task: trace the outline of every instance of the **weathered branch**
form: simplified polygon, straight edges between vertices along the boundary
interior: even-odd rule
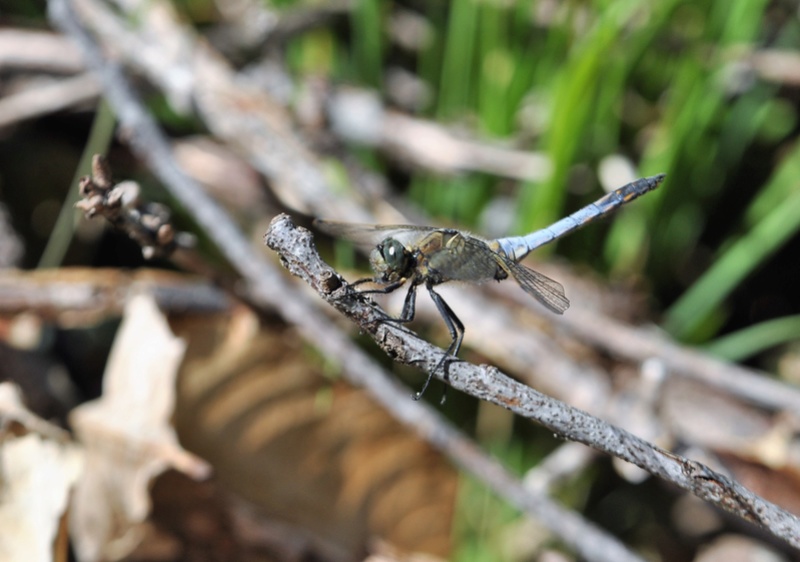
[[[567,439],[580,442],[636,465],[746,520],[762,526],[794,546],[800,548],[800,519],[754,494],[733,480],[699,463],[661,449],[604,421],[543,394],[512,379],[491,366],[478,366],[462,361],[454,361],[449,366],[449,383],[458,390],[506,408],[524,417],[534,420]],[[438,367],[443,352],[396,323],[386,322],[386,313],[347,285],[343,278],[321,260],[314,246],[311,233],[294,225],[286,214],[274,218],[265,237],[267,245],[280,254],[283,264],[294,274],[306,281],[326,300],[370,335],[389,356],[401,363],[416,366],[427,372]],[[442,378],[441,369],[433,374]]]
[[[556,323],[567,326],[578,337],[603,349],[612,352],[615,356],[638,362],[654,356],[662,358],[666,368],[675,373],[721,389],[743,400],[771,409],[782,409],[788,412],[800,412],[800,388],[739,365],[729,363],[676,343],[655,330],[649,331],[630,327],[605,316],[601,318],[592,311],[574,310],[568,315],[555,319]]]
[[[29,271],[10,269],[0,270],[0,315],[13,315],[26,312],[62,326],[71,328],[96,324],[107,318],[121,316],[126,302],[137,292],[145,291],[153,296],[161,309],[171,313],[218,313],[230,308],[231,301],[227,294],[200,278],[159,270],[143,270],[127,271],[115,269],[87,268],[42,269]]]
[[[5,27],[0,30],[0,70],[4,71],[13,70],[19,70],[27,72],[49,72],[61,74],[75,74],[83,72],[85,68],[78,49],[67,39],[53,32],[16,29]]]
[[[141,246],[144,257],[148,259],[159,256],[164,257],[169,256],[179,248],[188,248],[194,246],[194,237],[186,233],[176,233],[170,221],[170,211],[166,206],[140,200],[140,186],[134,181],[125,181],[114,184],[106,160],[100,155],[94,155],[92,163],[92,175],[81,178],[79,188],[81,199],[75,206],[83,211],[88,219],[100,214],[113,225],[124,232]]]
[[[78,76],[56,80],[44,86],[37,84],[23,90],[0,99],[0,127],[6,127],[25,120],[31,119],[75,106],[81,103],[96,99],[100,93],[100,89],[93,77],[85,73]]]

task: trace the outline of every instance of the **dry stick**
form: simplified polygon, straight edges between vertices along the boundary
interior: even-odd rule
[[[616,356],[640,363],[650,357],[661,357],[668,370],[727,391],[743,400],[773,409],[783,409],[789,412],[800,412],[800,388],[782,382],[738,365],[725,362],[697,351],[678,345],[659,332],[649,333],[641,329],[632,328],[606,316],[600,317],[592,311],[576,310],[553,321],[566,326],[578,337],[612,353]]]
[[[132,147],[202,226],[248,282],[251,297],[262,305],[276,309],[289,324],[296,325],[303,336],[327,355],[341,363],[349,380],[364,387],[396,418],[411,427],[423,438],[449,456],[458,465],[483,482],[507,501],[535,518],[585,559],[600,561],[632,561],[641,560],[617,540],[545,496],[528,492],[502,465],[488,457],[469,440],[451,426],[430,406],[410,399],[407,392],[375,362],[359,349],[329,320],[312,305],[306,294],[293,286],[261,255],[256,253],[228,215],[212,202],[197,184],[180,170],[173,159],[168,142],[130,87],[119,67],[105,59],[99,48],[75,17],[68,0],[51,0],[49,7],[51,21],[78,43],[87,59],[88,66],[96,73],[104,86],[105,94],[117,113],[121,124],[127,128]]]
[[[83,268],[66,268],[25,271],[13,269],[0,270],[0,314],[9,315],[29,312],[47,320],[71,327],[93,325],[106,318],[121,316],[126,302],[137,292],[144,291],[154,296],[160,308],[168,312],[206,314],[225,312],[231,307],[231,301],[228,295],[202,279],[160,270],[148,270],[124,271],[117,269]]]
[[[331,123],[331,130],[339,139],[364,145],[378,147],[390,156],[436,172],[448,174],[471,171],[481,172],[526,181],[543,181],[551,176],[552,164],[546,155],[528,150],[516,150],[475,140],[459,138],[440,124],[409,116],[387,109],[376,93],[347,87],[329,92],[325,103],[326,113]]]
[[[793,546],[800,548],[800,519],[775,505],[760,498],[733,480],[699,463],[668,452],[606,422],[545,395],[512,379],[492,366],[478,366],[462,361],[455,361],[449,365],[449,382],[455,389],[506,408],[522,416],[536,421],[565,438],[583,443],[634,464],[744,519],[763,526]],[[417,366],[428,372],[439,364],[443,352],[396,323],[386,322],[386,313],[347,286],[344,280],[320,259],[313,244],[311,233],[294,225],[287,215],[281,215],[272,221],[266,236],[267,244],[281,255],[284,266],[310,284],[323,298],[369,333],[382,349],[397,362]],[[440,371],[434,374],[441,379]]]
[[[0,128],[23,121],[59,111],[97,98],[101,91],[93,76],[82,74],[75,77],[67,78],[43,86],[37,85],[0,99]]]
[[[85,71],[78,49],[68,39],[50,31],[35,31],[26,29],[3,27],[0,31],[0,71],[19,70],[26,72],[50,72],[60,74],[76,74]]]

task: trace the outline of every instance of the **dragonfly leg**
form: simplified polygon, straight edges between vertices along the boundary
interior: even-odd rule
[[[464,338],[464,325],[438,293],[436,293],[430,283],[425,283],[430,295],[440,314],[444,320],[452,339],[451,343],[442,358],[437,364],[435,368],[430,372],[421,390],[413,396],[414,400],[419,400],[426,390],[431,380],[434,373],[444,366],[444,378],[446,382],[449,378],[446,361],[452,357],[457,356]],[[444,402],[446,394],[442,396],[442,402]]]
[[[410,322],[414,319],[415,315],[416,289],[417,285],[412,282],[406,296],[401,314],[398,320],[401,322],[406,323]]]
[[[370,277],[365,277],[367,278],[362,278],[357,280],[353,282],[349,285],[351,289],[357,286],[366,283],[375,281],[374,280],[374,279]]]
[[[416,290],[416,284],[412,283],[410,286],[406,296],[401,314],[398,318],[390,317],[380,320],[380,322],[393,322],[405,324],[413,321],[415,314]],[[403,284],[403,283],[398,282],[388,286],[389,290],[385,291],[383,289],[377,290],[363,291],[360,293],[388,293],[393,291]]]
[[[404,301],[403,308],[400,317],[396,318],[384,313],[385,317],[377,320],[377,323],[392,323],[403,324],[411,322],[414,318],[415,314],[416,290],[416,284],[413,282],[410,286]]]
[[[403,279],[376,289],[369,289],[357,291],[360,294],[387,294],[394,291],[403,285],[407,279]],[[375,282],[374,278],[362,278],[350,284],[351,289],[359,285],[369,282]]]
[[[375,282],[374,278],[362,278],[350,284],[348,288],[353,291],[351,292],[359,295],[382,294],[389,294],[405,284],[406,278],[375,289],[355,290],[352,288],[359,285],[370,282]],[[389,316],[388,313],[381,311],[387,317],[379,322],[402,322],[404,321]]]

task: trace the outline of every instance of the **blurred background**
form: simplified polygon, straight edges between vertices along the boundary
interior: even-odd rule
[[[236,220],[257,245],[272,215],[286,210],[307,226],[314,216],[363,222],[410,222],[463,228],[487,237],[521,234],[542,227],[638,177],[667,173],[665,184],[617,213],[535,253],[535,267],[562,282],[575,308],[594,311],[599,332],[604,318],[755,371],[796,391],[800,378],[800,151],[797,141],[800,100],[800,6],[791,0],[619,0],[591,1],[519,0],[278,2],[189,0],[156,6],[86,0],[76,4],[106,55],[124,65],[147,106],[174,142],[175,158]],[[574,560],[568,550],[420,443],[415,462],[399,452],[396,461],[413,483],[373,465],[377,451],[402,451],[407,439],[399,425],[338,378],[336,369],[266,311],[257,311],[260,329],[245,337],[235,329],[254,313],[219,296],[211,310],[186,302],[166,311],[174,331],[188,342],[173,421],[184,446],[215,466],[214,492],[193,490],[194,483],[154,486],[156,507],[183,485],[191,508],[206,514],[213,509],[190,498],[217,498],[220,487],[253,501],[281,537],[300,533],[320,559],[354,559],[375,551],[373,535],[399,548],[456,560]],[[89,316],[47,290],[55,280],[90,284],[96,297],[129,291],[151,268],[176,277],[146,279],[153,286],[194,284],[167,257],[148,261],[124,232],[78,217],[76,178],[88,173],[91,154],[106,153],[115,177],[139,182],[142,199],[166,205],[178,230],[192,233],[218,287],[231,287],[236,277],[221,253],[128,146],[78,49],[51,26],[44,3],[6,0],[0,11],[0,258],[6,270],[1,377],[18,383],[35,413],[64,425],[76,405],[101,396],[103,376],[125,298],[109,297]],[[553,495],[651,560],[714,560],[730,539],[790,560],[787,548],[658,482],[629,476],[607,458],[593,456],[552,487]],[[679,432],[661,416],[669,409],[650,396],[647,419],[663,425],[645,437],[713,462],[747,465],[748,486],[786,481],[772,499],[798,512],[797,412],[736,402],[690,387],[677,394],[699,398],[685,408],[708,417]],[[552,434],[453,392],[441,412],[521,476],[563,445]],[[226,496],[212,531],[175,531],[174,514],[154,516],[171,550],[129,554],[130,559],[246,559],[303,559],[307,552],[260,536],[256,554]],[[636,363],[550,322],[546,312],[519,312],[520,323],[548,334],[575,361],[608,374],[609,405],[636,375]],[[237,106],[273,127],[272,145],[250,141],[246,126],[213,98],[227,81],[263,94]],[[365,260],[346,247],[320,236],[323,254],[353,280],[368,274]],[[253,399],[223,400],[223,389],[244,393],[268,376],[285,381]],[[408,508],[379,512],[377,497],[390,488],[415,499]],[[380,440],[359,436],[365,418],[337,422],[348,408],[379,419]],[[447,341],[439,319],[423,310],[417,329],[440,346]],[[518,369],[468,339],[464,358]],[[781,462],[752,452],[779,432],[783,436]],[[186,52],[219,59],[226,71],[202,73]],[[243,550],[216,550],[231,526]],[[552,391],[561,399],[598,413],[612,410]],[[399,367],[396,374],[417,389],[421,373]],[[255,431],[246,463],[236,436]],[[337,509],[321,517],[313,498],[328,498]],[[272,412],[273,423],[224,411]],[[291,419],[295,399],[315,414]],[[727,431],[723,446],[696,436]],[[361,488],[350,482],[354,466],[364,466]],[[192,376],[218,381],[192,391]],[[41,287],[46,297],[20,297],[20,291]],[[202,558],[197,535],[213,544]],[[314,181],[325,186],[325,197],[312,194]],[[481,329],[467,311],[467,332]],[[440,388],[434,384],[428,398],[438,405]],[[459,315],[460,295],[447,300]],[[336,457],[350,445],[352,460]],[[374,345],[357,340],[378,358]],[[491,297],[502,300],[505,283]],[[739,429],[742,419],[758,429]]]

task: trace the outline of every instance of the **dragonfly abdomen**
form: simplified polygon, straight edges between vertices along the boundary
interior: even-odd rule
[[[562,237],[601,216],[607,215],[632,200],[656,188],[665,178],[664,173],[654,176],[642,178],[623,186],[547,227],[524,236],[503,238],[495,241],[493,245],[504,252],[513,261],[520,261],[528,254],[539,247]]]

